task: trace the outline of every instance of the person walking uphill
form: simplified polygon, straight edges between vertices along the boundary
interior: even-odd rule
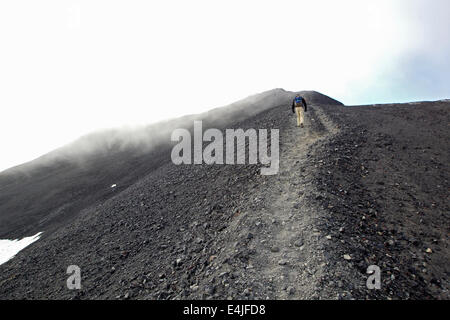
[[[296,113],[297,117],[297,126],[303,127],[304,116],[304,112],[306,112],[307,110],[307,105],[306,101],[303,97],[298,94],[297,94],[294,99],[292,103],[292,109],[293,113]],[[304,107],[304,111],[303,110]]]

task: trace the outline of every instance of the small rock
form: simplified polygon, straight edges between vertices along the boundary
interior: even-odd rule
[[[279,260],[278,264],[280,265],[284,265],[288,264],[288,261],[284,259],[280,259],[282,260]]]
[[[350,255],[346,254],[344,254],[343,258],[348,261],[352,259]]]
[[[216,286],[207,286],[205,289],[205,293],[208,295],[213,295],[216,291]]]
[[[280,250],[280,248],[276,246],[274,246],[270,248],[270,251],[276,253],[274,252],[279,252]]]
[[[331,235],[327,235],[326,238],[326,239],[331,240],[332,238],[332,236]]]
[[[303,240],[300,239],[300,240],[295,241],[294,245],[297,247],[299,247],[303,246],[304,242],[303,244]]]
[[[291,286],[287,288],[287,291],[289,295],[293,295],[295,292],[295,288]]]
[[[426,251],[428,253],[432,253],[433,252],[431,248],[427,248]]]

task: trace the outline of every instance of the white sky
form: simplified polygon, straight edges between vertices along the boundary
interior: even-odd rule
[[[0,170],[28,161],[91,131],[102,128],[147,123],[222,106],[255,93],[278,87],[293,91],[310,89],[320,91],[347,104],[358,104],[450,98],[448,82],[449,60],[450,1],[443,0],[305,1],[232,1],[169,1],[100,1],[96,0],[80,1],[31,1],[0,1]]]

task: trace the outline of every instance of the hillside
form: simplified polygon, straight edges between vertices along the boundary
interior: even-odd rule
[[[178,127],[191,129],[194,119],[202,119],[205,127],[224,127],[257,114],[269,108],[287,104],[293,94],[282,89],[274,89],[247,98],[227,106],[196,115],[190,115],[142,127],[105,130],[87,135],[72,143],[32,161],[0,173],[0,238],[18,238],[45,230],[44,237],[70,220],[82,210],[96,203],[101,203],[124,190],[166,162],[170,161],[170,133]],[[113,190],[109,187],[114,184],[118,186]]]
[[[77,148],[70,147],[35,163],[0,173],[0,237],[14,237],[44,230],[45,236],[19,253],[15,258],[0,266],[0,298],[59,299],[261,299],[448,298],[449,224],[449,109],[448,101],[349,107],[316,92],[302,92],[309,103],[305,129],[297,128],[289,106],[294,93],[278,89],[224,108],[163,125],[166,131],[154,130],[161,137],[154,143],[146,144],[144,139],[119,139],[106,143],[99,133],[99,145],[75,161],[66,154]],[[275,128],[280,130],[280,173],[272,176],[259,175],[259,165],[174,165],[170,160],[170,128],[184,126],[191,129],[193,118],[204,119],[207,127],[228,128]],[[66,288],[66,267],[73,264],[80,266],[82,273],[82,289],[73,291]],[[382,269],[382,290],[368,290],[366,268],[374,263]]]

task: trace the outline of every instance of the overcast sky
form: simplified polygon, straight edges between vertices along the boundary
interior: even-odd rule
[[[293,91],[310,89],[319,91],[348,104],[362,104],[450,98],[450,0],[300,1],[231,1],[169,1],[100,1],[96,0],[78,1],[28,1],[0,1],[0,170],[31,160],[88,132],[102,128],[148,123],[189,113],[195,113],[233,102],[252,94],[278,87]]]

